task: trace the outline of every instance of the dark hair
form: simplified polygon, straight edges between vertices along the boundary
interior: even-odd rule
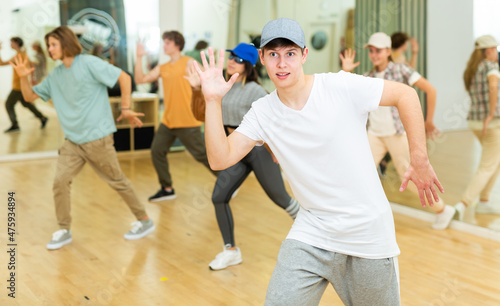
[[[245,60],[243,63],[245,69],[244,74],[244,78],[242,84],[243,87],[245,83],[251,82],[254,82],[260,85],[260,83],[258,79],[258,73],[255,67],[250,62]],[[230,75],[228,75],[226,70],[226,79],[230,79]]]
[[[9,40],[12,42],[16,43],[20,48],[23,47],[24,43],[23,40],[19,37],[13,37]]]
[[[45,42],[48,50],[49,46],[49,38],[51,37],[58,40],[60,42],[63,55],[63,57],[74,57],[82,52],[82,48],[80,44],[78,39],[74,33],[69,27],[65,26],[60,26],[45,35]],[[52,57],[49,52],[50,57]]]
[[[392,49],[397,49],[399,48],[407,42],[409,38],[408,34],[407,34],[403,32],[396,32],[392,34],[391,39],[392,45]]]
[[[176,31],[167,31],[162,34],[162,38],[163,40],[167,39],[173,41],[176,46],[178,46],[180,51],[182,51],[184,47],[185,43],[184,37],[183,36],[180,32]]]
[[[195,47],[196,50],[202,50],[208,47],[208,43],[206,41],[202,40],[201,40],[199,41],[198,41]]]
[[[289,39],[281,38],[277,38],[272,40],[268,43],[262,48],[264,52],[267,49],[276,49],[286,47],[295,47],[300,48],[300,49],[303,55],[304,49],[305,48],[301,48],[296,44],[290,40]]]

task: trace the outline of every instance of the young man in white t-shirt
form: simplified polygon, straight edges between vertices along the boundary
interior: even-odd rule
[[[351,305],[400,305],[397,257],[400,252],[396,242],[392,212],[379,180],[368,142],[366,131],[367,115],[381,105],[397,107],[407,131],[411,152],[411,162],[400,189],[405,189],[410,179],[417,185],[422,203],[437,201],[438,196],[434,185],[443,190],[429,162],[426,150],[424,123],[417,94],[412,88],[402,84],[342,72],[324,74],[304,75],[303,67],[308,55],[303,31],[297,21],[281,18],[270,22],[262,29],[260,58],[277,90],[255,102],[237,130],[226,138],[222,123],[221,100],[237,78],[237,73],[226,83],[222,76],[223,51],[216,67],[213,52],[209,49],[210,64],[204,60],[204,72],[195,64],[202,81],[202,88],[206,101],[206,143],[210,166],[216,170],[225,169],[238,161],[256,145],[267,144],[275,155],[287,177],[301,208],[287,238],[282,244],[266,296],[266,305],[306,305],[319,303],[327,284],[331,283],[344,303]]]

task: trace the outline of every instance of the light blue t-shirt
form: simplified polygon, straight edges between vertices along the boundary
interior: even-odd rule
[[[54,69],[41,83],[33,88],[34,92],[45,101],[52,99],[61,125],[67,139],[77,144],[82,144],[102,138],[117,131],[112,114],[106,86],[111,87],[115,85],[121,72],[118,68],[97,57],[90,55],[77,55],[69,69],[61,64]]]

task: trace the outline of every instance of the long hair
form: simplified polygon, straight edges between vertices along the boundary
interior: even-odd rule
[[[258,73],[254,66],[249,62],[248,61],[244,61],[245,69],[243,77],[242,86],[243,88],[246,82],[254,82],[260,85],[262,85],[261,84],[258,79]],[[231,76],[226,72],[226,81],[227,79],[228,81]]]
[[[60,26],[45,35],[45,42],[48,50],[49,46],[49,42],[48,41],[50,37],[56,39],[60,42],[63,55],[63,57],[74,57],[82,52],[82,48],[78,40],[78,39],[74,33],[69,27],[65,26]],[[52,58],[52,55],[49,56]]]
[[[481,61],[485,59],[484,49],[477,49],[475,50],[474,50],[470,57],[463,75],[464,83],[466,90],[469,91],[473,79],[478,67],[481,62]]]

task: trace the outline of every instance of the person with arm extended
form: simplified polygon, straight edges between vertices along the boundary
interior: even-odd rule
[[[267,143],[278,160],[301,207],[286,240],[282,243],[275,268],[267,290],[266,305],[295,305],[318,304],[328,283],[332,284],[344,303],[350,305],[400,305],[397,257],[400,253],[395,237],[394,222],[390,206],[377,175],[366,132],[367,114],[381,105],[397,107],[406,129],[410,147],[411,161],[400,188],[404,190],[410,180],[416,184],[422,204],[438,201],[437,189],[444,191],[428,160],[425,139],[424,122],[417,93],[410,87],[400,83],[365,77],[344,72],[323,74],[305,75],[303,69],[308,53],[302,28],[296,21],[285,18],[269,21],[263,28],[259,56],[277,90],[254,102],[236,131],[226,137],[224,130],[221,102],[223,97],[232,87],[239,75],[234,75],[226,82],[222,76],[223,51],[219,55],[219,60],[216,66],[213,53],[209,47],[209,63],[204,61],[203,70],[195,63],[202,85],[202,90],[206,100],[206,139],[208,158],[213,169],[221,170],[236,164],[257,144]]]
[[[232,265],[242,263],[241,251],[236,245],[235,241],[233,216],[229,203],[234,193],[253,170],[258,181],[266,193],[274,203],[282,208],[294,219],[300,208],[298,202],[289,195],[285,188],[279,165],[274,162],[271,153],[263,146],[255,146],[250,152],[234,165],[220,172],[215,185],[212,196],[212,201],[214,205],[217,221],[223,238],[224,248],[208,266],[213,270],[220,270]],[[228,92],[222,99],[222,108],[224,128],[228,136],[239,126],[252,103],[267,94],[266,90],[260,85],[255,65],[258,59],[258,51],[252,44],[240,43],[235,48],[226,50],[230,53],[226,73],[228,77],[238,74],[236,81]],[[188,77],[194,92],[202,89],[198,75],[193,66]]]
[[[427,111],[425,125],[427,137],[433,139],[439,135],[439,131],[435,126],[433,120],[436,102],[436,91],[432,84],[406,64],[392,62],[391,51],[391,38],[384,33],[379,32],[372,35],[365,46],[369,51],[369,55],[374,67],[366,76],[399,82],[422,89],[427,96]],[[381,107],[369,114],[368,137],[374,160],[376,165],[380,163],[386,154],[389,153],[394,163],[398,174],[402,179],[410,162],[410,150],[404,127],[403,127],[398,110],[394,107]],[[445,205],[441,199],[430,208],[437,214],[431,228],[442,230],[446,229],[457,212],[452,206]],[[347,50],[346,55],[341,57],[343,70],[349,72],[360,63],[354,63],[355,51]],[[418,189],[411,183],[408,189],[418,195]]]
[[[46,34],[45,41],[50,57],[54,60],[61,60],[62,64],[58,66],[39,84],[32,88],[28,76],[34,71],[28,67],[28,60],[18,56],[11,63],[21,80],[21,88],[24,98],[29,102],[41,97],[45,101],[52,100],[65,135],[65,140],[59,151],[53,188],[56,216],[60,229],[53,234],[51,240],[47,245],[47,249],[52,250],[58,249],[72,241],[71,223],[72,219],[70,212],[71,208],[70,194],[72,181],[87,162],[102,179],[118,192],[137,220],[132,225],[132,229],[123,236],[128,240],[143,238],[155,229],[153,222],[147,215],[144,205],[139,200],[131,183],[124,175],[119,164],[114,146],[113,134],[116,129],[106,88],[112,86],[118,81],[121,87],[121,114],[116,120],[127,119],[133,127],[142,127],[142,121],[137,117],[145,115],[131,110],[130,77],[120,69],[94,56],[81,54],[82,48],[75,34],[66,26],[61,26]]]

